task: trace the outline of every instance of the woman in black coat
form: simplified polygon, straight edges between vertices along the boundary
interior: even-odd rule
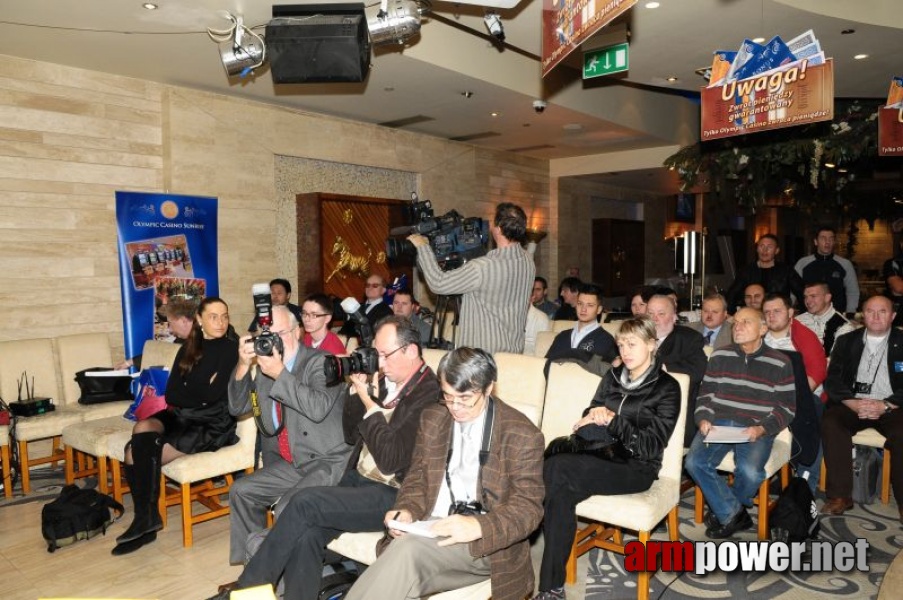
[[[127,554],[156,539],[156,532],[163,527],[157,507],[160,490],[160,472],[162,465],[186,454],[216,450],[237,442],[236,424],[228,409],[227,385],[238,358],[237,340],[230,333],[228,306],[220,298],[208,297],[201,302],[191,331],[185,343],[178,352],[169,376],[165,395],[168,408],[136,423],[130,441],[126,446],[124,472],[131,489],[135,513],[133,521],[125,533],[118,537],[113,555]]]
[[[608,436],[615,441],[607,455],[564,453],[551,456],[544,463],[545,498],[543,527],[545,546],[541,565],[538,600],[551,600],[564,598],[565,568],[576,533],[576,504],[594,495],[612,495],[637,493],[647,490],[657,478],[665,448],[675,427],[680,408],[680,387],[676,380],[664,371],[655,359],[656,333],[654,325],[648,317],[642,316],[623,321],[616,339],[622,364],[611,369],[604,377],[591,403],[574,427],[581,437],[596,439]]]

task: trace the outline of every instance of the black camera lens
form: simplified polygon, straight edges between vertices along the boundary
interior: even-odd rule
[[[346,375],[354,373],[372,374],[378,372],[378,354],[374,348],[359,348],[346,357],[339,357],[332,355],[327,355],[324,364],[324,374],[328,385],[333,385],[340,382]]]
[[[280,353],[280,355],[284,353],[284,348],[281,337],[267,330],[263,330],[253,341],[255,354],[259,356],[273,356],[274,349]]]
[[[394,260],[401,256],[407,255],[412,256],[416,254],[416,249],[410,241],[404,238],[397,239],[395,238],[388,238],[385,244],[387,260]]]

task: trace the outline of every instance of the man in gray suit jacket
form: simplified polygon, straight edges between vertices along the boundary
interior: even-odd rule
[[[687,326],[699,332],[704,337],[705,345],[715,349],[732,343],[732,328],[728,313],[726,299],[720,294],[715,293],[707,296],[703,299],[701,314],[701,321],[687,324]]]
[[[284,348],[282,354],[274,349],[272,356],[256,356],[250,336],[244,336],[239,343],[239,360],[228,387],[230,411],[235,416],[251,411],[251,396],[256,393],[261,415],[257,422],[263,436],[264,467],[249,475],[236,480],[230,489],[231,524],[230,563],[245,564],[248,535],[265,529],[267,508],[279,500],[282,507],[289,497],[301,488],[336,485],[341,477],[351,449],[345,442],[342,424],[343,407],[341,385],[328,387],[323,367],[326,354],[306,347],[300,343],[301,328],[293,314],[285,306],[274,306],[272,331],[281,338]],[[252,365],[256,362],[258,368],[256,376],[252,376]]]

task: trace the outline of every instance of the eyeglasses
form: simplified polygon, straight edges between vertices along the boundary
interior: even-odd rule
[[[482,392],[473,391],[463,394],[457,396],[443,392],[442,397],[438,402],[448,407],[452,407],[470,409],[474,407],[484,395]]]
[[[407,345],[403,345],[388,353],[384,353],[378,352],[378,357],[384,360],[388,359],[390,357],[394,354],[403,349],[407,347]]]
[[[302,320],[307,319],[313,319],[331,316],[329,313],[314,313],[302,312],[301,314]]]
[[[366,283],[365,286],[367,288],[376,288],[383,287],[383,284],[375,283]]]

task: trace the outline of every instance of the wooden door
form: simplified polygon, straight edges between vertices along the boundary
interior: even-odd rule
[[[614,219],[594,219],[592,231],[593,259],[593,281],[602,286],[605,297],[626,296],[636,287],[643,284],[645,279],[645,223],[641,221]]]

